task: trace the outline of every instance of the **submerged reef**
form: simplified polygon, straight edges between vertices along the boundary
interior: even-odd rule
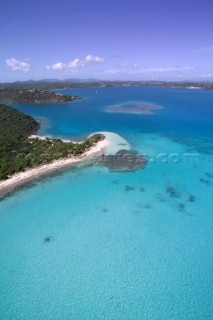
[[[52,236],[48,236],[44,238],[44,242],[47,243],[51,241],[52,240]]]
[[[126,184],[125,191],[130,191],[135,190],[135,188],[131,186],[127,185]]]
[[[111,183],[115,184],[119,184],[119,180],[115,180],[111,181]]]
[[[126,102],[113,105],[109,106],[105,109],[106,112],[117,113],[139,114],[146,115],[151,115],[155,114],[154,111],[157,110],[162,109],[163,107],[154,103],[149,102],[133,101],[128,101],[130,102]]]
[[[206,179],[200,178],[200,182],[201,182],[207,185],[210,185],[212,183],[210,181]]]
[[[139,192],[145,192],[145,188],[141,187],[139,190]]]
[[[189,197],[188,201],[189,199],[189,202],[195,202],[196,198],[194,195],[190,194]]]
[[[180,196],[180,192],[177,191],[174,187],[170,186],[169,185],[166,189],[166,192],[171,196],[169,197],[174,197],[179,198]]]
[[[213,178],[213,173],[206,172],[205,175],[209,178]]]
[[[185,211],[185,207],[186,207],[183,203],[179,203],[178,206],[178,210],[181,212]]]

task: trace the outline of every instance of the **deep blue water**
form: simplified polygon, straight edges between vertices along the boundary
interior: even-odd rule
[[[50,134],[77,137],[97,131],[111,131],[119,133],[132,132],[132,133],[145,132],[171,134],[171,133],[196,135],[202,137],[208,137],[212,138],[213,132],[212,128],[213,110],[212,104],[213,102],[213,91],[198,90],[145,87],[114,87],[110,88],[99,88],[96,95],[96,88],[83,89],[77,89],[69,91],[58,91],[67,94],[75,94],[85,98],[74,103],[50,105],[32,105],[18,106],[19,109],[34,116],[44,117],[49,119],[49,127],[40,132]],[[157,116],[143,116],[125,114],[107,113],[103,112],[106,106],[124,102],[133,101],[153,102],[165,108],[156,112]]]
[[[70,90],[63,93],[80,95],[83,99],[76,102],[59,105],[37,105],[15,106],[19,109],[39,119],[43,124],[39,134],[73,138],[79,141],[92,132],[109,131],[118,133],[130,143],[133,149],[148,154],[150,161],[146,169],[128,173],[113,173],[102,167],[93,167],[70,169],[54,176],[43,179],[17,192],[0,203],[0,319],[34,319],[69,319],[80,320],[107,319],[194,320],[213,319],[213,212],[212,208],[213,184],[213,91],[144,87],[113,87],[111,88],[99,88],[96,95],[96,88]],[[108,106],[129,101],[151,102],[164,107],[151,115],[140,115],[104,112]],[[185,156],[186,152],[195,155],[190,162]],[[178,154],[178,163],[170,154]],[[51,237],[51,242],[44,242],[45,237]],[[165,154],[166,158],[158,157],[159,154]]]

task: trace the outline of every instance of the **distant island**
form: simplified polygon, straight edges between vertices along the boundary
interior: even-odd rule
[[[103,134],[94,134],[85,141],[81,143],[68,142],[63,141],[60,139],[53,139],[47,138],[41,139],[38,137],[32,137],[30,136],[36,133],[40,126],[38,122],[30,116],[23,113],[11,107],[1,104],[0,107],[0,180],[4,180],[9,178],[13,175],[42,165],[50,164],[56,160],[63,159],[69,159],[73,158],[78,159],[92,148],[96,146],[99,142],[103,142],[105,138]]]
[[[12,83],[0,83],[0,101],[2,98],[3,92],[6,92],[5,89],[11,89],[20,91],[25,90],[37,90],[41,91],[50,90],[62,90],[76,88],[85,88],[94,87],[96,88],[101,87],[124,86],[152,86],[174,88],[202,89],[205,90],[213,90],[213,83],[209,82],[189,81],[180,82],[176,81],[110,81],[90,79],[88,80],[71,79],[65,80],[49,80],[45,79],[40,81],[20,81]],[[57,97],[53,97],[57,100],[55,101],[66,102],[66,99],[74,100],[76,98],[74,97],[67,96],[62,96],[61,98]],[[80,97],[76,97],[78,99]],[[61,101],[64,99],[65,101]]]
[[[0,83],[0,100],[2,103],[25,104],[39,104],[58,103],[62,103],[71,102],[80,99],[80,96],[70,95],[64,95],[56,90],[65,90],[79,88],[89,88],[93,87],[97,88],[119,86],[153,86],[167,88],[181,88],[194,89],[213,90],[213,83],[193,82],[177,82],[155,81],[111,81],[89,80],[90,81],[82,80],[66,80],[62,81],[58,80],[46,80],[42,81],[20,81],[12,83]],[[49,90],[53,90],[57,92],[55,92]]]
[[[70,102],[81,98],[77,96],[62,95],[64,94],[54,92],[37,89],[17,88],[18,87],[1,87],[0,92],[0,100],[1,102],[18,104],[28,104],[45,103],[43,104],[52,103],[61,103]]]

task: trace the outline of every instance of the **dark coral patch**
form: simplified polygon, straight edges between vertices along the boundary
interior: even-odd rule
[[[171,197],[179,198],[180,196],[180,192],[178,191],[173,187],[172,186],[168,186],[166,189],[166,191],[170,196]]]
[[[201,182],[207,185],[210,185],[212,183],[210,181],[206,179],[200,178],[200,182]]]
[[[138,169],[141,169],[145,167],[147,163],[147,158],[143,155],[137,152],[133,151],[120,150],[114,155],[101,155],[97,160],[99,163],[106,167],[111,171],[117,171],[121,172],[126,171],[134,171]]]
[[[119,184],[119,180],[114,180],[110,182],[114,183],[112,184]]]
[[[182,203],[180,203],[179,202],[178,207],[179,212],[181,212],[188,216],[192,216],[191,217],[195,215],[187,211],[186,210],[186,205]]]
[[[209,178],[212,178],[213,180],[213,173],[210,173],[208,172],[204,174]]]
[[[125,102],[109,106],[105,109],[106,112],[119,113],[139,114],[146,115],[151,115],[155,114],[155,111],[163,108],[162,106],[155,104],[151,102],[131,101],[127,102]]]
[[[52,240],[52,236],[48,236],[44,238],[44,242],[47,243],[51,241]]]
[[[183,203],[179,203],[178,206],[179,211],[181,212],[185,211],[185,207],[186,207]]]
[[[195,202],[196,198],[194,195],[190,194],[188,200],[190,202]]]
[[[131,186],[127,185],[126,184],[125,191],[130,191],[135,190],[135,188]]]

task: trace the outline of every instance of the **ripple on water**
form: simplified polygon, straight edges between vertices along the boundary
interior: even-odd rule
[[[187,147],[188,149],[186,150],[190,153],[194,151],[198,151],[197,152],[210,155],[213,154],[213,144],[212,140],[204,139],[199,138],[195,136],[172,134],[163,134],[163,136],[165,136],[169,138],[173,141],[177,143],[181,144]]]

